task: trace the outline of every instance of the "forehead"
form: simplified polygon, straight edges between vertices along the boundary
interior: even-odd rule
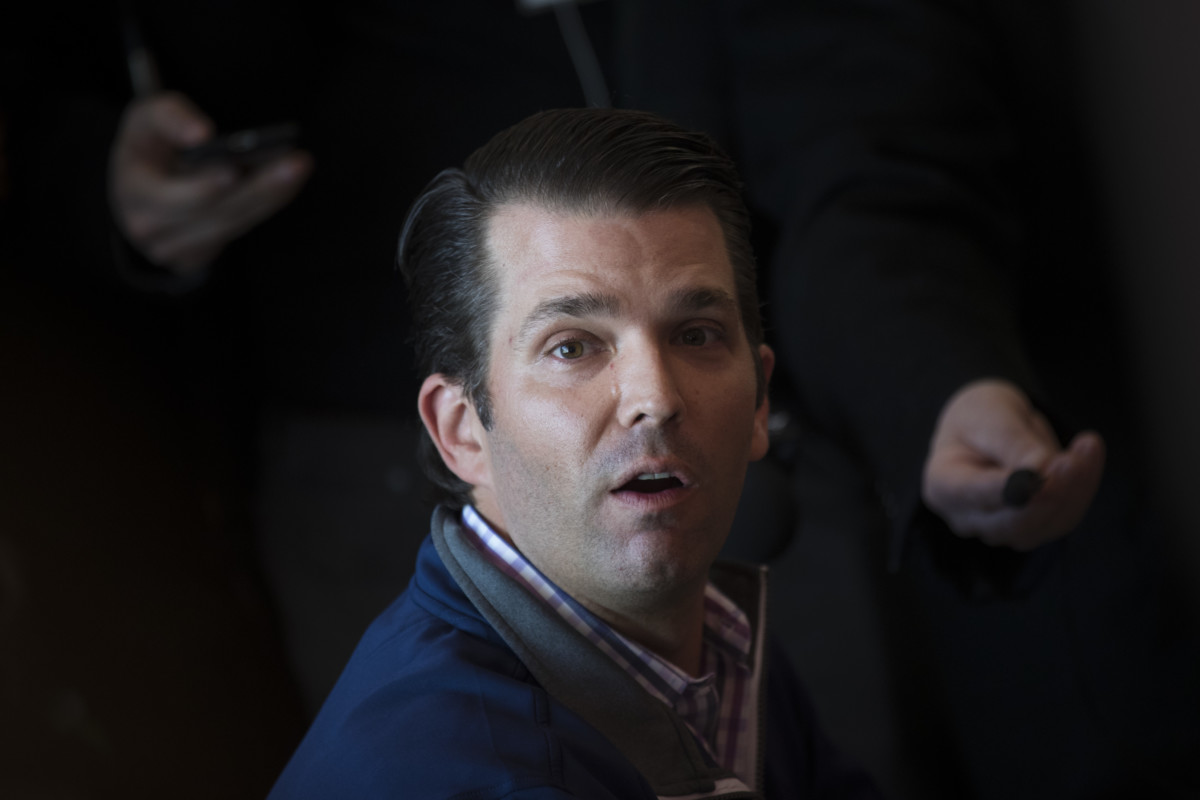
[[[721,227],[712,209],[702,206],[657,211],[644,214],[563,212],[526,204],[511,204],[500,207],[488,222],[487,241],[500,298],[500,316],[519,314],[548,297],[599,292],[633,306],[644,305],[673,292],[695,288],[710,288],[735,296],[734,277]]]

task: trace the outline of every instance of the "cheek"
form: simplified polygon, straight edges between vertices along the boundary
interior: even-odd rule
[[[561,393],[525,390],[511,394],[496,405],[496,423],[491,438],[492,451],[491,464],[495,477],[497,497],[511,532],[521,528],[542,529],[549,520],[556,530],[565,526],[562,516],[577,514],[582,504],[596,491],[596,426],[589,424],[595,412],[585,404],[586,397],[575,397]],[[526,542],[538,550],[546,545]]]
[[[592,385],[566,390],[556,387],[531,387],[516,394],[510,412],[511,418],[527,437],[532,448],[563,454],[590,447],[600,436],[606,423],[611,394],[603,385]]]
[[[740,382],[725,394],[717,397],[709,396],[702,401],[708,428],[725,443],[725,452],[731,457],[736,453],[739,461],[744,450],[748,461],[760,458],[762,454],[756,454],[761,444],[758,440],[756,423],[757,417],[756,393],[752,390],[747,391],[745,382]]]

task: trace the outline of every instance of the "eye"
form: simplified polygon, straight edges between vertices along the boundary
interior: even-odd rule
[[[585,354],[586,349],[582,341],[575,340],[570,340],[555,345],[552,351],[556,357],[566,360],[572,360],[580,358]]]
[[[720,335],[719,331],[708,327],[700,327],[698,326],[685,329],[679,334],[679,342],[685,346],[694,347],[702,347],[711,343],[718,339]]]
[[[588,331],[574,330],[563,330],[547,338],[550,340],[545,345],[540,357],[562,366],[567,362],[586,362],[603,349],[603,343]]]

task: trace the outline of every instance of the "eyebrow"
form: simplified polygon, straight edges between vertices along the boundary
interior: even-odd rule
[[[564,317],[579,318],[616,316],[621,307],[621,301],[614,295],[588,292],[580,294],[549,298],[539,303],[524,320],[516,338],[521,341],[528,338],[537,327],[548,320]],[[667,309],[674,314],[688,314],[715,308],[727,313],[737,313],[737,304],[733,297],[723,289],[704,287],[677,290],[668,298]]]
[[[677,291],[671,296],[670,307],[677,313],[694,313],[714,308],[736,314],[738,306],[734,298],[725,290],[718,288],[696,288]]]
[[[526,340],[538,326],[548,320],[564,317],[581,318],[601,316],[615,316],[620,307],[620,300],[611,294],[588,293],[549,298],[540,302],[523,321],[517,337],[520,342]]]

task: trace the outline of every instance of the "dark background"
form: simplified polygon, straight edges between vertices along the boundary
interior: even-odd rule
[[[493,130],[539,106],[583,103],[550,17],[514,21],[469,3],[446,4],[431,18],[424,7],[365,3],[334,32],[320,28],[321,15],[271,3],[184,9],[159,15],[157,35],[183,44],[159,54],[174,85],[208,87],[196,100],[228,128],[263,121],[245,114],[244,95],[257,86],[255,108],[268,120],[301,105],[318,122],[305,128],[319,160],[310,195],[239,247],[243,264],[270,258],[251,278],[216,279],[199,297],[184,300],[135,293],[114,278],[102,178],[116,116],[128,95],[111,8],[63,3],[20,14],[10,9],[2,26],[0,220],[0,796],[8,798],[262,797],[305,729],[306,712],[288,668],[277,618],[256,556],[248,497],[254,478],[253,432],[261,404],[389,412],[413,390],[400,356],[405,322],[390,264],[390,244],[411,194],[440,167],[457,162]],[[1135,342],[1143,355],[1142,400],[1160,456],[1156,473],[1186,530],[1197,530],[1190,493],[1197,484],[1200,339],[1195,326],[1199,155],[1194,11],[1166,3],[1130,5],[1107,1],[1086,4],[1084,63],[1100,158],[1119,228]],[[953,757],[921,668],[926,639],[900,577],[888,573],[883,539],[845,534],[847,507],[857,532],[880,528],[879,514],[836,453],[816,450],[806,456],[827,466],[827,480],[792,487],[800,500],[799,531],[774,563],[772,616],[834,737],[897,797],[963,797]],[[331,263],[357,270],[343,304],[358,310],[332,343],[301,323],[321,316],[321,270]],[[510,105],[504,93],[474,89],[469,103],[454,90],[491,74],[532,98]],[[609,38],[604,2],[587,9],[601,52],[619,52],[622,42]],[[290,215],[328,225],[294,240],[279,235]],[[1182,571],[1198,576],[1196,539],[1177,542]],[[461,45],[500,30],[492,53]],[[401,151],[428,153],[420,162],[389,163]],[[337,355],[359,346],[363,361],[348,366]],[[279,353],[316,354],[298,368]],[[277,291],[294,302],[263,305]]]

